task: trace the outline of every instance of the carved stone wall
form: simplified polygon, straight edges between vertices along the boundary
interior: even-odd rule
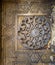
[[[16,0],[15,2],[11,1],[13,2],[8,2],[6,1],[2,3],[2,43],[3,53],[2,58],[3,56],[2,60],[3,58],[3,64],[1,65],[44,65],[42,64],[47,65],[51,65],[49,64],[51,60],[50,58],[51,54],[50,56],[51,50],[48,50],[48,49],[40,51],[41,50],[31,50],[33,51],[29,50],[26,50],[22,48],[21,50],[21,46],[18,44],[17,46],[17,21],[18,17],[17,19],[17,14],[24,14],[31,13],[35,13],[39,15],[43,15],[44,14],[50,16],[51,19],[51,15],[50,15],[52,11],[51,8],[51,4],[49,3],[37,3],[40,1],[36,2],[35,0],[35,2],[32,0],[33,1],[28,1],[24,0],[26,1],[20,1],[22,0],[18,1]],[[53,19],[55,22],[54,18],[55,20],[54,16],[54,12],[52,13]],[[55,7],[54,5],[53,11],[55,11],[54,7],[55,9]],[[52,36],[53,38],[54,34],[54,32]],[[48,51],[48,55],[47,53]],[[52,19],[51,20],[52,22]],[[53,29],[54,31],[54,28]],[[18,46],[20,47],[17,47]]]

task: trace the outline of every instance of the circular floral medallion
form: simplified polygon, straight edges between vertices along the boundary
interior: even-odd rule
[[[24,20],[23,18],[21,25],[17,27],[19,28],[18,33],[18,39],[22,41],[23,46],[29,49],[37,49],[42,48],[46,45],[47,45],[49,41],[51,38],[51,30],[50,19],[45,16],[24,16]]]

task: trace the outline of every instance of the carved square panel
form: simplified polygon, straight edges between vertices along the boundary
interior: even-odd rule
[[[51,37],[51,23],[50,18],[45,15],[23,15],[19,16],[18,14],[17,23],[17,32],[18,42],[17,43],[19,47],[18,48],[32,49],[35,50],[36,49],[40,49],[47,48],[50,43]]]

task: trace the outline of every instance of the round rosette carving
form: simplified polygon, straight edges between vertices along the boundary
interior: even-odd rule
[[[50,19],[48,17],[44,16],[24,16],[24,20],[23,18],[22,22],[20,26],[17,27],[19,27],[18,34],[18,39],[22,41],[22,45],[27,48],[30,49],[37,49],[42,48],[47,45],[49,41],[51,38],[51,30]]]

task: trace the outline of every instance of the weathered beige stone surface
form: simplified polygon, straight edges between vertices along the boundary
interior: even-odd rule
[[[30,3],[27,4],[27,2],[26,1],[24,2],[20,0],[20,1],[15,3],[13,1],[12,2],[3,2],[3,4],[2,4],[2,47],[3,47],[3,58],[2,59],[3,59],[2,65],[12,65],[12,61],[15,61],[15,58],[12,58],[12,57],[15,57],[15,54],[14,53],[15,51],[17,51],[17,46],[16,43],[17,43],[17,39],[16,39],[16,31],[17,31],[16,26],[17,24],[16,24],[17,21],[16,21],[16,15],[20,13],[22,14],[22,13],[28,13],[28,12],[32,12],[33,13],[34,12],[34,13],[39,13],[39,11],[41,11],[41,13],[43,14],[43,13],[46,13],[49,12],[50,10],[48,10],[49,9],[48,4],[45,5],[42,5],[43,3],[42,4],[35,4],[35,5],[33,5],[32,6],[30,5]],[[53,9],[54,12],[52,14],[54,20],[54,23],[52,28],[52,39],[55,37],[55,5]],[[49,65],[49,64],[42,64],[42,63],[34,64],[34,65]],[[26,65],[26,64],[23,64],[23,65]],[[31,9],[30,9],[31,6]],[[46,9],[46,8],[48,8]],[[20,2],[20,3],[19,3]],[[37,7],[36,6],[37,6]],[[23,59],[23,58],[22,58]],[[18,64],[19,65],[19,64]]]

